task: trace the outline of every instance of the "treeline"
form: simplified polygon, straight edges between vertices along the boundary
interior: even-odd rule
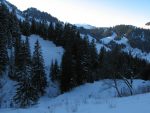
[[[18,21],[15,15],[15,11],[9,12],[6,7],[2,5],[0,8],[0,76],[8,70],[8,76],[13,80],[17,82],[17,89],[11,105],[12,106],[16,105],[20,107],[26,107],[35,104],[38,100],[40,96],[44,95],[47,84],[47,80],[45,72],[44,62],[40,45],[40,42],[36,41],[33,55],[31,55],[29,41],[28,36],[32,34],[37,34],[41,36],[45,39],[53,41],[56,44],[62,46],[65,50],[60,67],[56,61],[52,62],[49,76],[53,82],[57,81],[60,85],[61,93],[68,91],[75,87],[88,82],[93,82],[97,80],[108,78],[120,78],[123,76],[127,78],[133,77],[145,79],[150,79],[149,74],[149,64],[145,61],[137,58],[133,58],[130,54],[122,53],[119,46],[112,48],[112,51],[106,52],[105,48],[102,48],[99,54],[96,49],[94,40],[90,43],[87,36],[81,37],[76,27],[70,24],[62,24],[61,22],[55,23],[47,23],[46,21],[38,22],[34,19],[29,22],[27,17],[25,21]],[[27,36],[24,42],[21,38],[21,34]]]

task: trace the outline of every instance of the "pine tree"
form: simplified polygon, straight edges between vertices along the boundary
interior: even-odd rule
[[[22,42],[20,38],[18,38],[16,39],[15,50],[15,64],[14,62],[15,68],[15,73],[14,75],[10,75],[11,78],[17,80],[19,79],[21,75],[20,74],[21,72],[24,68],[24,66],[30,66],[31,64],[31,56],[29,42],[27,36],[25,42]]]
[[[4,70],[5,71],[7,63],[8,63],[8,57],[7,48],[6,37],[7,39],[6,29],[2,27],[4,27],[0,22],[0,76]]]
[[[36,34],[37,32],[37,26],[35,20],[36,19],[32,19],[31,28],[31,32],[32,34]]]
[[[48,29],[47,22],[45,21],[43,21],[39,23],[38,30],[39,35],[45,39],[47,39],[48,33]]]
[[[61,93],[63,93],[70,90],[77,85],[75,85],[76,83],[75,73],[74,69],[76,69],[72,67],[74,67],[73,64],[73,58],[71,54],[71,51],[66,51],[63,56],[62,61],[62,69],[60,83]]]
[[[24,48],[24,52],[26,61],[26,65],[31,65],[31,53],[30,49],[29,38],[27,36],[25,41]]]
[[[17,106],[22,107],[20,108],[24,108],[32,105],[36,103],[39,97],[37,90],[35,89],[33,84],[32,83],[31,69],[32,68],[28,66],[24,66],[24,69],[20,72],[21,78],[21,80],[20,78],[16,86],[17,87],[16,94],[13,98],[16,105]]]
[[[103,46],[100,50],[100,52],[98,58],[98,64],[99,68],[103,68],[102,67],[104,63],[104,56],[106,51],[104,47]]]
[[[106,66],[105,64],[110,64],[104,60],[107,58],[105,58],[106,56],[106,51],[104,47],[103,46],[100,50],[99,54],[98,55],[98,71],[97,69],[98,73],[96,76],[97,81],[98,80],[106,77],[105,74],[105,73],[109,72],[105,70],[107,70],[108,69],[104,66]],[[107,65],[108,68],[110,66],[108,65]],[[107,59],[107,61],[108,61],[108,60]],[[106,75],[107,75],[108,74],[106,74]]]
[[[25,55],[24,50],[24,45],[25,47],[24,42],[21,41],[21,38],[16,38],[15,48],[14,55],[15,59],[14,63],[15,69],[15,74],[10,76],[12,77],[11,78],[18,81],[21,75],[22,74],[20,74],[23,69],[25,65],[24,65],[26,61],[25,57],[24,53]]]
[[[27,107],[32,105],[36,103],[39,97],[39,95],[37,91],[32,82],[33,76],[31,72],[32,71],[31,66],[31,62],[30,49],[29,45],[28,38],[26,38],[26,41],[21,43],[21,47],[19,55],[19,57],[21,57],[20,61],[21,60],[22,66],[19,61],[19,64],[16,70],[15,75],[16,77],[17,75],[17,80],[18,82],[16,86],[17,86],[16,96],[15,94],[14,98],[15,104],[20,107]]]
[[[56,81],[60,81],[60,70],[58,65],[57,60],[55,60],[54,64],[52,60],[52,62],[50,70],[50,77],[53,82]]]
[[[80,50],[78,54],[81,56],[78,56],[78,64],[79,62],[78,66],[79,64],[78,71],[78,75],[77,73],[78,77],[78,80],[79,84],[83,84],[87,82],[88,81],[90,81],[91,75],[91,59],[89,47],[89,43],[87,37],[85,37],[80,46]]]
[[[39,95],[43,95],[45,91],[44,91],[47,85],[46,75],[45,73],[44,66],[44,62],[41,49],[40,45],[37,39],[37,42],[35,44],[35,48],[32,59],[32,76],[33,74],[32,82],[37,91]]]
[[[9,14],[7,9],[6,6],[2,5],[0,7],[0,75],[2,75],[2,71],[3,73],[6,69],[6,67],[8,63],[8,59],[7,46],[8,31],[8,18]]]
[[[11,36],[10,39],[11,37],[10,41],[11,45],[15,46],[16,42],[16,40],[20,38],[21,36],[21,34],[18,20],[15,14],[12,13],[14,12],[10,13],[10,16],[8,17],[9,21],[8,20],[9,26],[9,31],[11,35]]]
[[[10,52],[9,65],[8,76],[12,79],[13,79],[15,75],[13,74],[15,74],[15,70],[14,59],[14,54],[12,49],[11,47]]]
[[[91,65],[92,63],[91,68],[93,72],[96,68],[97,70],[98,64],[98,54],[96,48],[96,47],[95,43],[94,38],[91,43],[89,45],[90,54],[91,60]]]
[[[28,36],[30,35],[30,28],[31,30],[29,22],[26,20],[22,22],[21,29],[23,35]]]
[[[16,38],[15,45],[14,49],[15,48],[14,54],[15,56],[15,65],[17,68],[20,64],[19,60],[20,56],[18,55],[20,55],[21,47],[21,39],[20,38]]]
[[[54,34],[54,30],[53,23],[51,22],[48,28],[48,39],[53,40],[54,40],[54,36],[55,38]]]
[[[98,68],[98,54],[96,48],[95,42],[94,38],[90,44],[89,42],[89,50],[90,54],[89,52],[90,56],[89,58],[90,64],[89,62],[90,66],[89,68],[90,72],[88,79],[88,82],[94,82],[92,81],[96,80],[96,76],[98,73],[97,74]]]

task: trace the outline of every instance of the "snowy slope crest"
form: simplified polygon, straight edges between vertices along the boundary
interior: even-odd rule
[[[75,26],[80,27],[78,28],[83,27],[85,29],[92,29],[97,28],[91,25],[85,24],[75,24]]]

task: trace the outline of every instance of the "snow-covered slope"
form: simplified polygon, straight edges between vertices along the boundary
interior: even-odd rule
[[[16,14],[16,16],[18,19],[19,20],[24,21],[25,19],[25,18],[22,12],[18,9],[16,9],[18,8],[7,1],[6,0],[2,0],[2,3],[5,4],[9,11],[10,12],[12,12],[14,10]]]
[[[150,62],[150,53],[145,52],[137,48],[130,47],[132,46],[130,45],[127,38],[126,37],[116,38],[117,36],[116,32],[115,34],[114,32],[111,36],[102,38],[102,39],[99,40],[101,41],[97,41],[95,38],[88,34],[87,36],[90,43],[91,42],[92,42],[93,39],[95,42],[97,51],[100,52],[100,50],[103,46],[106,50],[107,51],[111,51],[112,47],[111,49],[108,45],[112,42],[113,42],[119,45],[124,45],[123,49],[121,50],[127,53],[132,53],[130,54],[134,57],[138,57],[139,58],[147,61]],[[83,39],[85,35],[83,34],[81,34],[81,36]]]
[[[91,41],[94,40],[98,54],[100,52],[101,48],[103,48],[104,47],[106,51],[110,51],[111,49],[107,47],[102,43],[97,42],[97,40],[93,37],[91,35],[87,35],[89,42],[93,42]],[[81,38],[84,38],[85,35],[84,34],[80,34]],[[111,36],[110,35],[110,37],[111,37]]]
[[[86,24],[75,24],[75,26],[79,27],[83,27],[85,29],[92,29],[96,28],[96,27]]]
[[[34,50],[34,45],[37,40],[38,40],[41,46],[44,59],[45,63],[45,66],[48,67],[50,66],[52,60],[57,60],[59,64],[61,63],[61,59],[64,52],[64,49],[61,47],[56,47],[56,45],[51,41],[45,40],[41,37],[37,35],[31,35],[30,37],[29,35],[29,40],[31,51],[32,54]],[[25,39],[25,36],[22,36],[23,39]]]
[[[62,56],[64,52],[64,49],[62,47],[58,47],[52,42],[47,40],[43,40],[43,38],[37,35],[31,35],[30,37],[29,35],[29,40],[31,51],[32,54],[34,50],[34,45],[37,40],[39,40],[41,46],[42,52],[42,54],[44,58],[45,66],[45,70],[47,75],[49,86],[48,86],[46,90],[47,93],[44,95],[53,96],[54,96],[58,94],[59,90],[59,88],[58,90],[56,85],[55,88],[49,85],[52,85],[52,84],[49,80],[49,72],[51,63],[53,60],[57,60],[60,65],[62,57]],[[1,83],[3,84],[2,90],[0,87],[0,107],[5,108],[10,107],[11,103],[11,100],[15,93],[15,86],[16,82],[9,79],[7,72],[6,72],[4,77],[6,78],[3,78]],[[23,41],[25,38],[25,36],[22,36]]]
[[[150,101],[150,93],[133,96],[120,98],[116,97],[113,97],[117,94],[116,93],[115,89],[106,83],[110,84],[114,82],[110,80],[103,80],[96,82],[92,83],[88,83],[84,85],[78,87],[69,92],[52,99],[45,97],[41,98],[39,102],[39,104],[27,109],[13,109],[9,108],[5,109],[0,109],[0,113],[149,113],[150,109],[149,105]],[[134,80],[133,85],[134,89],[139,91],[139,87],[150,86],[150,81],[136,80]],[[117,83],[119,83],[120,88],[125,88],[124,84],[121,80]]]
[[[104,44],[108,44],[115,39],[116,35],[117,37],[116,33],[113,33],[112,36],[111,36],[101,39],[101,42]]]

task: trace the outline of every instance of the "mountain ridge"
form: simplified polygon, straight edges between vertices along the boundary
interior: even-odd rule
[[[55,17],[54,17],[50,14],[46,13],[48,12],[43,12],[39,10],[36,8],[30,7],[32,8],[29,8],[23,11],[24,16],[29,18],[30,19],[34,18],[35,19],[43,21],[52,22],[57,23],[59,20]]]
[[[144,25],[150,26],[150,22],[148,22]]]

